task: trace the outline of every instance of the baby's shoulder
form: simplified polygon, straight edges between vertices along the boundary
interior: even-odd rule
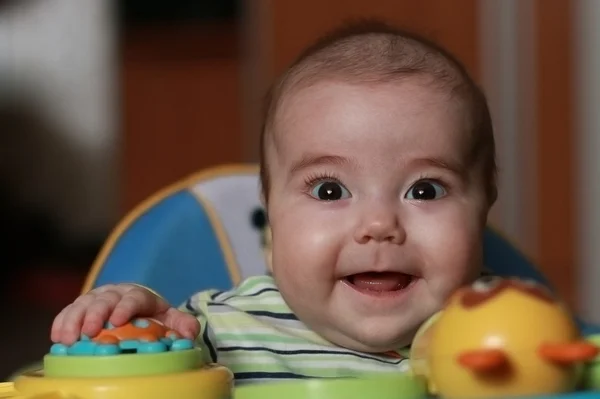
[[[212,310],[218,313],[222,313],[226,309],[244,312],[269,311],[275,312],[280,311],[289,311],[272,277],[268,275],[254,276],[247,278],[235,287],[229,290],[213,290],[200,292],[194,295],[191,300],[198,306],[209,312]]]
[[[238,285],[232,289],[213,293],[212,298],[214,302],[236,306],[244,307],[249,306],[265,305],[282,302],[283,304],[283,300],[273,278],[268,275],[262,275],[260,276],[253,276],[245,279]]]
[[[211,338],[217,341],[232,340],[236,342],[243,341],[246,346],[259,342],[289,340],[303,342],[314,335],[307,328],[295,315],[287,305],[280,293],[272,277],[268,276],[257,276],[246,279],[233,289],[225,291],[214,291],[196,300],[193,307],[196,314],[206,325],[208,333],[215,335]]]

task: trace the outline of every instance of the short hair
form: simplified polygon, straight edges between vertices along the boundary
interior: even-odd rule
[[[398,29],[378,20],[365,20],[345,24],[319,39],[305,50],[275,82],[267,93],[260,136],[260,176],[263,196],[267,202],[270,188],[266,146],[268,137],[273,134],[278,110],[286,96],[292,91],[325,80],[337,80],[355,83],[381,83],[398,81],[405,78],[418,77],[429,78],[427,83],[448,91],[451,95],[459,97],[467,107],[471,145],[468,150],[469,162],[481,162],[486,196],[490,207],[497,198],[497,171],[493,127],[487,101],[482,91],[470,76],[463,64],[446,50],[434,42],[409,32]]]

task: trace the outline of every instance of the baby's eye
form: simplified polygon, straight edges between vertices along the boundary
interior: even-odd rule
[[[348,190],[339,183],[334,181],[324,181],[315,185],[312,189],[310,194],[315,198],[324,201],[336,201],[342,199],[349,198],[350,194]]]
[[[414,184],[409,190],[406,195],[406,199],[426,201],[429,200],[433,200],[441,198],[446,195],[446,190],[438,183],[431,181],[426,180],[422,180]]]

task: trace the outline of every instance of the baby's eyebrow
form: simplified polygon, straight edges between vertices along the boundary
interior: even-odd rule
[[[309,154],[304,156],[299,160],[292,164],[291,171],[292,176],[300,171],[310,167],[328,165],[335,165],[340,166],[349,165],[357,165],[350,159],[345,157],[334,155],[321,155]],[[418,167],[432,167],[447,170],[462,177],[466,176],[467,172],[465,167],[462,163],[434,157],[412,159],[407,166]]]
[[[420,159],[415,159],[412,163],[419,166],[428,166],[447,170],[456,174],[460,176],[466,176],[466,170],[463,164],[459,162],[453,161],[444,160],[439,158],[418,158]]]
[[[292,165],[291,174],[294,174],[300,171],[309,167],[327,165],[346,165],[351,163],[350,159],[344,157],[333,155],[314,155],[310,154],[306,155]]]

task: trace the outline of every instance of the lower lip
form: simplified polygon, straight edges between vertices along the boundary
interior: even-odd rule
[[[409,284],[401,289],[390,291],[379,291],[359,288],[345,279],[341,280],[342,283],[351,288],[355,291],[363,295],[368,296],[375,298],[395,298],[406,295],[409,292],[419,279],[418,277],[413,277]]]

